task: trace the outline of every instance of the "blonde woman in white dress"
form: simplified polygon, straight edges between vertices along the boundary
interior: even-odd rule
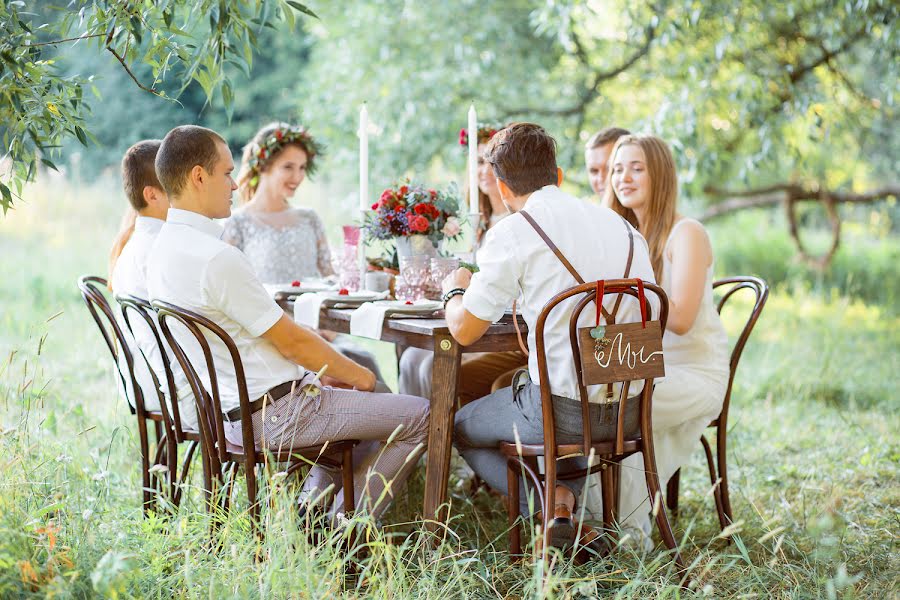
[[[649,135],[628,135],[618,140],[612,154],[609,179],[603,202],[634,225],[648,242],[653,272],[669,298],[668,320],[663,340],[666,376],[656,381],[653,395],[652,422],[659,480],[664,483],[698,450],[700,435],[721,410],[729,374],[727,337],[713,301],[713,253],[709,237],[702,224],[677,212],[677,180],[672,153],[663,140]],[[619,512],[620,526],[639,539],[645,548],[650,546],[651,506],[645,481],[642,455],[635,454],[622,462]],[[590,507],[596,515],[600,512],[595,500]]]

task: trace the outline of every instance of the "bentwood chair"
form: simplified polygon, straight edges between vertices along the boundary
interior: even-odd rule
[[[613,468],[625,457],[642,451],[648,491],[651,498],[657,498],[661,492],[654,451],[651,421],[653,378],[645,378],[626,366],[622,366],[616,374],[615,382],[620,384],[618,397],[609,407],[616,425],[614,438],[603,441],[593,441],[587,387],[595,382],[586,376],[587,367],[583,364],[593,352],[580,338],[578,323],[584,311],[594,304],[599,288],[596,282],[588,282],[568,289],[556,295],[543,308],[536,322],[535,337],[544,430],[544,444],[525,444],[512,440],[501,442],[500,449],[507,460],[508,490],[508,514],[510,529],[510,549],[512,554],[522,554],[519,519],[520,505],[519,477],[522,472],[540,492],[544,534],[541,556],[546,557],[550,536],[547,532],[553,518],[556,481],[586,477],[599,471],[603,485],[603,527],[608,533],[614,530],[617,503],[613,496]],[[580,443],[558,443],[545,347],[545,325],[552,311],[573,297],[579,297],[569,317],[569,335],[582,411],[582,438]],[[659,348],[668,313],[668,301],[664,291],[657,285],[632,279],[605,280],[601,296],[627,294],[638,298],[641,286],[659,299]],[[664,505],[659,507],[656,520],[665,544],[674,554],[674,560],[681,573],[685,570]],[[599,459],[598,464],[567,473],[558,473],[558,459],[593,456]],[[636,410],[639,427],[636,431],[626,431],[626,412]],[[639,382],[644,384],[639,396],[627,397],[630,385]],[[538,472],[535,460],[544,456],[545,471],[543,475]],[[650,308],[645,304],[648,316]]]
[[[173,452],[167,450],[171,429],[167,426],[170,422],[165,411],[165,403],[161,403],[161,411],[148,411],[145,406],[144,391],[137,381],[134,370],[135,358],[131,352],[125,336],[103,290],[107,288],[107,281],[101,277],[85,275],[78,278],[78,286],[82,297],[102,336],[115,364],[115,369],[123,389],[128,396],[130,412],[137,416],[138,434],[141,454],[140,461],[142,484],[142,505],[145,516],[153,506],[155,495],[161,492],[159,488],[160,479],[151,476],[151,468],[157,465],[167,465],[166,455]],[[152,453],[148,427],[154,431],[155,447]]]
[[[207,488],[206,495],[210,511],[230,509],[231,493],[239,466],[243,465],[251,521],[259,534],[258,467],[265,466],[270,459],[277,463],[287,463],[286,474],[290,475],[304,467],[315,465],[341,470],[344,493],[344,511],[349,515],[355,508],[352,449],[359,441],[346,440],[305,448],[263,448],[256,444],[245,373],[237,346],[228,333],[214,322],[201,315],[166,302],[156,300],[151,303],[157,313],[160,330],[174,353],[191,387],[198,416],[202,455],[210,473],[210,484]],[[226,439],[217,366],[211,345],[216,343],[224,345],[232,365],[238,392],[243,446],[234,445]],[[187,335],[175,336],[175,327],[181,329]],[[208,382],[201,378],[200,372],[208,373]],[[186,349],[186,345],[193,345],[191,356]]]
[[[135,327],[147,327],[152,334],[158,348],[164,372],[166,389],[171,402],[168,401],[159,380],[156,371],[142,351],[140,353],[146,365],[154,384],[154,390],[159,401],[166,431],[166,450],[169,490],[168,495],[175,507],[179,505],[184,484],[188,475],[192,460],[200,439],[198,431],[184,430],[177,398],[178,391],[167,352],[156,323],[154,311],[148,301],[134,296],[119,294],[114,297],[120,306],[123,321],[135,340]],[[178,446],[187,442],[187,448],[184,458],[181,475],[176,478],[178,471]],[[204,477],[208,487],[208,469],[204,463]],[[134,314],[139,318],[133,326],[131,320]]]
[[[729,495],[726,452],[727,448],[728,417],[733,384],[737,367],[746,343],[756,324],[766,303],[769,291],[766,282],[760,278],[749,276],[738,276],[718,280],[713,283],[714,290],[724,291],[717,305],[717,309],[720,314],[728,300],[737,292],[748,289],[753,299],[753,306],[736,341],[731,353],[729,378],[720,415],[708,425],[715,430],[717,448],[715,463],[710,444],[704,434],[700,439],[704,449],[709,471],[710,482],[713,487],[715,504],[722,531],[734,521]],[[666,502],[673,514],[677,516],[680,478],[680,468],[669,480],[667,486]]]

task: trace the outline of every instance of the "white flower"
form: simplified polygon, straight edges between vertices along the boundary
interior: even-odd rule
[[[461,228],[459,221],[456,217],[449,217],[447,221],[442,230],[443,234],[448,237],[454,237],[460,232]]]

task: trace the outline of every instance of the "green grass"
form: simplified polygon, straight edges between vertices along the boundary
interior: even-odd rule
[[[578,568],[560,559],[548,570],[511,562],[506,552],[505,515],[499,499],[483,491],[471,496],[457,476],[450,479],[452,519],[436,547],[415,516],[421,505],[423,474],[421,468],[387,515],[385,531],[357,522],[366,554],[343,549],[339,531],[313,547],[296,523],[292,497],[297,482],[276,479],[268,489],[273,506],[264,511],[265,545],[254,540],[240,502],[211,545],[198,490],[193,488],[175,517],[140,517],[136,427],[116,391],[107,353],[78,295],[74,280],[80,273],[103,273],[107,244],[116,227],[121,201],[105,183],[75,192],[53,181],[31,188],[28,202],[0,221],[0,444],[0,598],[30,597],[215,598],[319,598],[333,596],[390,598],[619,597],[889,598],[899,595],[897,526],[900,522],[900,450],[896,374],[900,369],[900,319],[892,306],[845,295],[811,280],[777,286],[741,362],[730,423],[730,475],[737,534],[732,545],[720,540],[700,450],[682,476],[681,514],[675,529],[697,583],[691,592],[679,592],[665,553],[620,551],[611,558]],[[719,235],[717,253],[727,254],[728,237]],[[725,316],[731,333],[739,325],[735,313]],[[379,345],[379,356],[389,359],[392,349]]]

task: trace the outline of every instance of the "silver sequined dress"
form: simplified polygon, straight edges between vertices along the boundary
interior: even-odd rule
[[[292,207],[282,211],[267,213],[252,212],[241,209],[235,211],[225,224],[224,240],[242,250],[249,260],[262,283],[273,284],[285,283],[305,278],[330,276],[334,274],[329,246],[321,219],[314,210],[302,207]]]

